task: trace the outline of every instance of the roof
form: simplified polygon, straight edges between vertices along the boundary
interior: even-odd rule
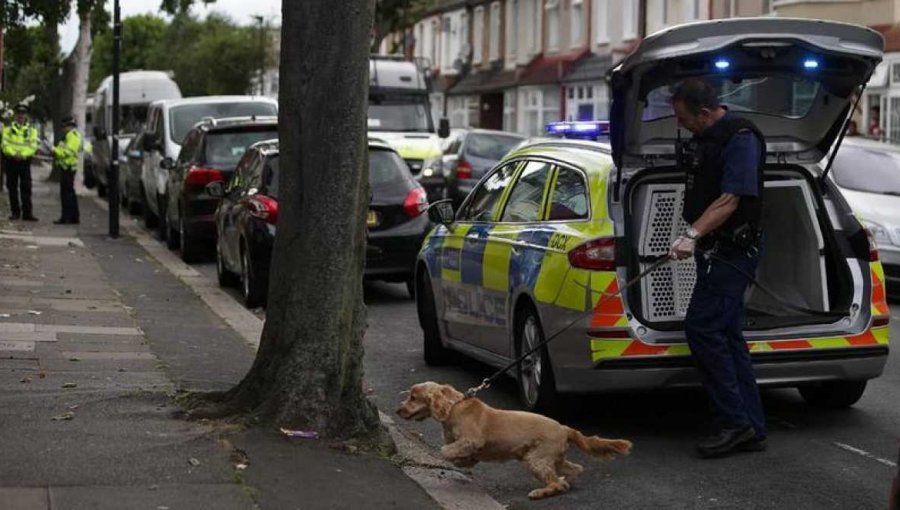
[[[506,70],[499,67],[496,69],[469,74],[447,92],[448,94],[453,95],[471,94],[497,91],[517,85],[517,75],[515,70]]]
[[[166,99],[155,101],[154,104],[160,104],[164,106],[171,107],[192,104],[202,104],[239,101],[248,102],[264,102],[277,104],[277,101],[271,98],[263,96],[229,95],[222,95],[220,96],[200,96],[172,99]]]
[[[467,0],[435,0],[435,5],[425,10],[424,17],[462,8],[463,8],[468,4]]]
[[[265,155],[277,154],[279,151],[279,142],[277,138],[257,142],[251,145],[249,148],[257,150]]]
[[[206,118],[201,120],[194,125],[195,128],[200,127],[205,127],[208,131],[222,130],[237,126],[277,126],[278,122],[278,118],[274,116],[244,116],[242,117],[214,118]]]
[[[542,155],[562,160],[576,165],[587,171],[607,172],[610,168],[611,149],[608,144],[590,141],[567,139],[539,139],[532,143],[527,143],[511,151],[504,159],[521,156],[532,155]]]
[[[572,65],[568,73],[563,79],[563,83],[604,80],[607,72],[612,65],[612,57],[609,55],[599,55],[591,53],[586,55]]]
[[[577,61],[587,54],[589,50],[583,49],[578,51],[549,56],[543,55],[536,58],[529,64],[522,73],[518,83],[520,85],[535,85],[560,83],[563,77],[567,74],[573,63]]]

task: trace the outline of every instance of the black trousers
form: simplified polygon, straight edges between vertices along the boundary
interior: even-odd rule
[[[6,183],[9,193],[9,198],[11,215],[17,217],[32,217],[32,197],[31,159],[21,160],[17,160],[10,158],[4,158],[3,165],[6,176]]]
[[[60,219],[66,222],[76,223],[79,222],[79,209],[74,187],[76,172],[71,170],[61,169],[60,178],[60,194],[62,211]]]

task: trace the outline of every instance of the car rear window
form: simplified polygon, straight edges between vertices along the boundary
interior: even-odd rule
[[[369,151],[369,181],[371,186],[375,186],[395,182],[402,181],[409,175],[410,171],[403,159],[393,151],[375,149]]]
[[[890,195],[900,195],[900,154],[892,151],[885,151],[844,146],[838,152],[835,157],[832,171],[835,180],[840,187],[856,191]]]
[[[173,142],[180,144],[187,133],[196,123],[205,118],[220,118],[250,116],[277,116],[277,107],[271,103],[259,101],[244,101],[242,102],[224,102],[191,104],[173,107],[170,112],[170,137]]]
[[[279,171],[279,155],[273,155],[266,160],[263,172],[263,184],[266,195],[278,199]]]
[[[214,167],[227,170],[232,170],[246,151],[249,146],[260,141],[278,138],[277,126],[273,126],[262,129],[257,128],[251,130],[216,132],[207,133],[205,147],[205,155],[206,163]]]
[[[474,133],[469,135],[465,150],[466,154],[479,158],[487,159],[497,161],[501,159],[513,148],[524,139],[518,137],[499,135]]]

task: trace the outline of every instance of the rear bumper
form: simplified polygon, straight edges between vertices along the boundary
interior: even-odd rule
[[[366,263],[364,275],[368,278],[400,281],[412,277],[419,250],[429,225],[427,217],[423,214],[401,226],[383,231],[370,233],[367,240]]]
[[[801,351],[752,353],[752,357],[758,383],[763,386],[778,387],[788,387],[823,381],[840,380],[866,380],[881,376],[889,353],[887,345],[863,348],[821,349]],[[690,356],[670,356],[663,359],[656,357],[636,357],[628,359],[615,359],[602,362],[591,368],[553,366],[557,387],[561,392],[580,393],[599,393],[671,388],[697,387],[701,385],[697,371]]]

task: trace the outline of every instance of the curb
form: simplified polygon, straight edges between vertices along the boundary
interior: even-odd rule
[[[447,462],[434,455],[428,446],[407,436],[391,417],[379,410],[380,422],[386,427],[397,448],[397,453],[394,458],[406,476],[414,481],[445,510],[502,510],[506,507],[495,500],[469,477]],[[133,222],[124,221],[120,215],[119,223],[121,228],[161,265],[189,288],[218,316],[240,335],[248,345],[257,350],[264,322],[249,311],[212,281],[188,265]],[[108,212],[108,203],[96,196],[90,196],[91,200],[103,210]]]

